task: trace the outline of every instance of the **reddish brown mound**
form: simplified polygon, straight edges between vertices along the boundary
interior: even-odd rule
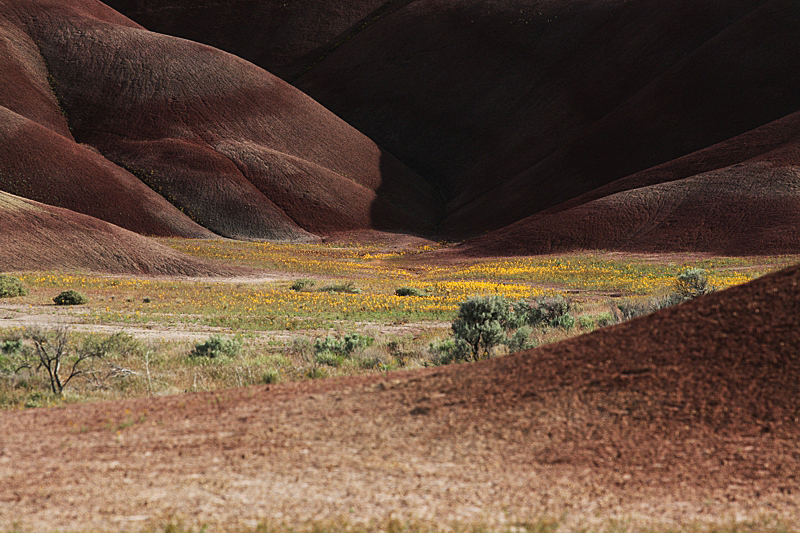
[[[787,167],[764,162],[752,162],[666,183],[628,190],[607,196],[552,214],[535,215],[512,225],[471,241],[448,253],[473,256],[535,255],[581,249],[597,249],[648,252],[673,251],[701,251],[724,255],[800,253],[800,167]]]
[[[707,426],[716,431],[736,430],[742,432],[799,431],[800,407],[796,402],[800,389],[800,360],[797,356],[800,343],[800,266],[794,266],[743,285],[720,292],[626,323],[516,356],[490,361],[480,373],[492,376],[486,399],[490,410],[493,403],[515,402],[531,393],[541,384],[580,388],[588,393],[612,390],[634,392],[642,403],[627,414],[634,415],[637,408],[656,417]],[[477,379],[476,386],[487,386]]]
[[[111,163],[90,148],[75,143],[48,81],[48,71],[35,42],[10,18],[0,17],[0,35],[6,37],[0,41],[0,70],[3,74],[0,84],[0,190],[85,213],[144,234],[196,237],[209,237],[214,235],[192,221],[126,171]]]
[[[431,189],[410,170],[309,98],[254,65],[210,47],[148,32],[96,1],[18,0],[0,7],[8,34],[23,34],[28,48],[11,59],[12,66],[28,76],[18,91],[36,91],[16,98],[20,114],[41,101],[52,107],[56,98],[42,94],[49,79],[70,122],[68,135],[99,150],[107,159],[125,168],[196,221],[216,233],[237,238],[314,239],[313,233],[360,229],[431,231],[439,207]],[[64,186],[39,199],[57,205],[73,204],[63,200]],[[116,200],[123,192],[107,195],[115,210],[125,203]],[[41,122],[59,125],[58,117],[50,113]]]
[[[64,209],[50,206],[5,193],[0,193],[0,271],[29,270],[76,270],[134,274],[203,276],[242,273],[244,269],[224,267],[184,255],[142,236],[100,220]]]
[[[699,519],[721,520],[779,513],[796,520],[800,473],[799,357],[800,267],[796,266],[741,286],[614,327],[526,353],[479,363],[339,381],[321,381],[44,410],[0,413],[4,492],[0,502],[0,524],[16,521],[37,531],[57,527],[73,530],[123,529],[129,522],[156,524],[183,516],[185,525],[209,523],[223,529],[250,521],[303,523],[307,520],[346,516],[350,520],[421,515],[441,526],[452,520],[498,520],[552,514],[570,531],[601,517],[627,517],[644,526],[663,519],[687,526]]]
[[[166,236],[200,237],[209,238],[215,235],[193,221],[131,174],[110,162],[88,146],[78,144],[70,139],[0,106],[0,190],[90,215],[142,234]]]
[[[800,112],[794,114],[722,143],[611,183],[507,227],[476,239],[452,252],[469,255],[529,255],[579,249],[599,249],[633,251],[705,251],[718,254],[789,253],[800,250],[798,207],[800,203]]]
[[[618,193],[643,178],[621,179],[744,133],[795,112],[800,105],[795,89],[800,83],[800,52],[791,44],[800,24],[797,8],[790,0],[716,0],[701,3],[655,0],[624,2],[608,0],[527,3],[516,0],[389,1],[329,41],[327,48],[294,83],[431,180],[449,201],[448,216],[437,232],[444,237],[465,237],[500,228],[614,182]],[[120,1],[116,5],[145,23],[167,32],[187,33],[188,20],[198,17],[201,22],[192,37],[228,47],[263,64],[273,64],[285,74],[297,71],[302,53],[287,53],[280,43],[302,41],[309,50],[331,33],[323,30],[315,38],[304,24],[297,34],[292,33],[297,8],[308,10],[310,22],[326,11],[335,13],[326,28],[340,28],[361,12],[344,2],[302,2],[288,9],[280,2],[240,2],[231,17],[237,21],[246,13],[276,29],[269,37],[249,39],[232,31],[233,21],[214,26],[204,20],[229,4],[212,0],[199,7],[183,0],[168,0],[169,10],[145,0]],[[766,128],[759,135],[743,138],[730,150],[718,150],[712,159],[691,158],[649,174],[648,186],[727,167],[781,142],[780,133]],[[705,246],[705,239],[675,239],[679,249]],[[776,211],[765,218],[780,226],[793,224]],[[625,216],[637,218],[642,211],[639,204],[622,208]],[[596,214],[609,220],[621,214],[616,204],[606,213]],[[528,248],[540,249],[542,237],[535,236]],[[736,198],[727,210],[734,212],[744,207]],[[750,180],[759,181],[759,167],[753,166]],[[566,241],[559,233],[549,240]],[[588,236],[586,242],[604,241]]]

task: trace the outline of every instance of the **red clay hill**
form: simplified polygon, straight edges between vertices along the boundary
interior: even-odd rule
[[[433,231],[441,206],[432,188],[403,164],[301,92],[253,64],[209,46],[150,32],[96,0],[16,0],[0,4],[0,61],[4,75],[0,85],[0,137],[0,190],[84,213],[144,234],[204,237],[216,235],[245,239],[313,240],[332,231],[374,229],[423,233]]]
[[[207,2],[132,0],[113,0],[109,3],[150,28],[218,45],[272,70],[337,114],[428,180],[446,201],[446,216],[435,233],[452,238],[475,236],[522,221],[513,231],[514,250],[504,248],[512,229],[484,239],[493,253],[529,253],[589,246],[611,249],[685,249],[741,253],[800,250],[795,231],[797,135],[792,114],[800,109],[800,50],[794,41],[800,26],[800,10],[793,0],[710,0],[702,3],[677,0],[544,0],[396,0],[365,2],[352,0]],[[560,205],[581,197],[596,200],[573,214]],[[581,234],[588,220],[598,222],[587,236]],[[542,221],[553,210],[564,215]]]
[[[190,257],[158,243],[151,239],[101,220],[66,209],[51,206],[0,191],[0,272],[22,270],[64,270],[97,271],[113,273],[132,273],[148,275],[209,276],[218,275],[244,275],[252,273],[248,268],[228,267]]]

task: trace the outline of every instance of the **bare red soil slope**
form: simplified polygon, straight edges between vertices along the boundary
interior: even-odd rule
[[[293,524],[344,516],[350,519],[419,516],[444,526],[451,520],[475,520],[553,515],[565,521],[629,516],[643,525],[669,520],[673,526],[777,514],[796,522],[800,490],[799,357],[800,267],[793,267],[744,285],[613,327],[525,353],[472,364],[345,380],[326,380],[160,398],[0,413],[0,469],[4,482],[4,497],[0,499],[0,519],[36,529],[96,530],[146,522],[156,524],[182,517],[186,525],[208,523],[220,527],[260,520]]]
[[[9,14],[10,7],[4,4],[0,9],[0,80],[0,190],[85,213],[144,234],[196,237],[210,237],[214,234],[198,225],[128,172],[105,159],[89,146],[77,144],[69,131],[67,121],[51,88],[47,67],[35,42]]]
[[[800,51],[793,45],[800,23],[797,3],[789,0],[747,0],[696,2],[649,0],[630,2],[611,0],[524,2],[517,0],[433,0],[391,1],[362,7],[375,10],[328,41],[324,53],[306,62],[297,76],[300,55],[275,52],[282,31],[290,32],[296,12],[282,8],[278,1],[240,3],[230,17],[241,19],[243,12],[277,28],[266,45],[205,19],[228,3],[211,1],[199,7],[180,0],[169,0],[169,11],[144,0],[118,1],[119,8],[164,32],[186,32],[187,20],[199,19],[195,38],[223,46],[262,64],[274,65],[290,81],[425,176],[448,199],[448,215],[438,230],[440,236],[463,237],[498,229],[614,183],[615,193],[633,186],[649,168],[648,186],[671,180],[672,186],[647,191],[650,202],[644,209],[636,192],[630,206],[619,206],[627,197],[592,206],[593,216],[610,220],[623,215],[635,226],[651,225],[653,202],[668,203],[695,195],[693,182],[680,183],[676,180],[725,168],[764,153],[764,144],[775,147],[788,139],[769,129],[761,130],[759,139],[743,134],[788,116],[800,109]],[[788,192],[777,187],[774,212],[768,208],[772,173],[755,164],[716,175],[722,187],[714,204],[718,213],[740,213],[748,197],[728,194],[740,178],[760,189],[756,233],[769,234],[773,228],[791,226],[794,220],[785,218]],[[583,241],[606,248],[637,249],[661,245],[703,250],[721,234],[741,231],[731,216],[717,221],[708,216],[701,236],[677,235],[694,224],[689,217],[674,232],[642,243],[598,230]],[[311,22],[327,11],[336,11],[329,23],[339,28],[361,12],[350,2],[318,2],[306,6]],[[738,149],[670,162],[738,137]],[[307,26],[293,36],[311,49],[332,32],[312,33]],[[715,193],[708,180],[698,205],[674,216],[705,210]],[[792,236],[780,231],[767,247],[775,249],[796,247]],[[540,250],[550,226],[532,231],[527,248]],[[556,233],[548,237],[556,249],[584,244]],[[746,249],[754,240],[746,233],[735,243],[722,243],[717,249]],[[786,145],[786,159],[791,164],[795,150]],[[514,239],[528,239],[524,231],[517,231]]]
[[[221,266],[187,256],[157,243],[151,239],[121,228],[104,221],[66,209],[51,206],[0,191],[0,271],[31,270],[70,270],[153,275],[205,276],[242,273],[247,270]]]
[[[149,187],[206,229],[227,237],[308,240],[326,232],[359,229],[430,231],[440,208],[431,188],[402,164],[305,95],[252,64],[208,46],[149,32],[97,1],[17,0],[0,5],[0,17],[7,36],[6,46],[19,48],[6,61],[23,82],[7,87],[3,97],[11,110],[65,137],[91,147],[118,168],[113,169],[92,151],[73,147],[70,155],[84,166],[83,182],[48,182],[42,174],[53,172],[46,160],[44,173],[34,164],[26,175],[19,175],[21,164],[9,169],[17,193],[28,193],[19,182],[33,181],[38,200],[74,208],[83,188],[90,190],[80,211],[105,217],[103,210],[136,211],[139,196],[157,201],[142,189]],[[27,154],[41,144],[27,136],[8,152]],[[113,220],[140,232],[145,224],[125,224],[125,214]],[[97,196],[106,198],[106,207],[95,207]],[[162,199],[158,211],[168,211]],[[53,149],[54,160],[61,156]],[[96,187],[90,182],[106,182]]]

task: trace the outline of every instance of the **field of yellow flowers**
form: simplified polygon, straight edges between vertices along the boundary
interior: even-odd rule
[[[57,273],[25,273],[20,277],[32,290],[29,303],[48,303],[54,290],[75,289],[90,297],[81,321],[106,324],[194,324],[242,331],[265,330],[294,330],[330,328],[349,321],[366,322],[451,321],[461,302],[475,295],[500,294],[514,300],[566,294],[576,301],[597,299],[597,294],[613,293],[624,296],[646,296],[670,290],[678,272],[689,267],[704,267],[713,286],[719,289],[746,282],[793,260],[793,258],[726,258],[706,259],[685,263],[656,263],[634,259],[610,259],[599,254],[478,261],[446,266],[427,265],[420,258],[430,247],[413,249],[402,253],[385,253],[377,246],[337,246],[321,244],[285,244],[208,240],[162,239],[164,243],[190,255],[279,273],[283,279],[276,281],[166,280]],[[359,293],[290,290],[293,278],[314,278],[317,288],[350,283]],[[418,288],[425,296],[396,296],[398,287]]]
[[[262,270],[263,276],[226,279],[209,278],[175,279],[109,276],[74,272],[15,272],[29,292],[5,306],[4,319],[26,315],[70,324],[73,344],[111,342],[110,354],[92,375],[101,381],[77,381],[67,396],[56,398],[42,392],[41,376],[16,376],[0,384],[0,407],[11,408],[51,405],[55,403],[216,389],[261,383],[378,371],[436,363],[436,340],[446,338],[460,303],[473,296],[499,294],[513,300],[565,295],[576,304],[577,325],[569,331],[555,328],[534,332],[535,342],[541,344],[576,335],[600,325],[615,301],[644,299],[670,290],[679,272],[692,266],[705,269],[712,285],[721,290],[797,261],[798,257],[685,259],[621,256],[603,253],[494,260],[466,260],[445,265],[428,260],[426,253],[443,245],[429,245],[389,252],[377,245],[285,244],[206,240],[160,239],[165,244],[193,256]],[[320,359],[314,344],[356,333],[366,335],[375,342],[355,357]],[[191,357],[191,349],[214,333],[244,341],[238,357]],[[53,296],[72,288],[88,298],[85,305],[63,308],[53,305]],[[25,328],[0,324],[0,343],[17,338]],[[401,287],[415,296],[400,296],[395,292]]]

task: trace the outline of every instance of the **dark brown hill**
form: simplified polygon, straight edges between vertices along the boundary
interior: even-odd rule
[[[447,2],[417,0],[376,21],[311,69],[294,83],[410,165],[450,189],[454,209],[551,157],[555,175],[538,175],[524,182],[534,189],[549,182],[559,183],[562,198],[543,198],[534,208],[566,200],[594,179],[596,186],[729,138],[795,111],[798,52],[787,45],[798,24],[795,4],[789,1],[739,0],[696,3],[669,1],[616,2],[607,0],[528,3],[511,0],[451,0]],[[586,149],[561,154],[571,143],[579,143]],[[567,172],[581,170],[580,180]]]
[[[374,20],[389,13],[408,0],[347,0],[337,1],[295,0],[288,2],[281,0],[239,0],[235,2],[222,1],[170,0],[110,0],[105,3],[151,30],[205,43],[232,53],[256,64],[285,80],[292,80]]]
[[[447,225],[455,230],[469,224],[488,229],[519,220],[522,213],[532,214],[624,177],[726,140],[800,110],[800,99],[793,87],[800,86],[800,51],[789,45],[800,26],[800,12],[795,2],[778,0],[767,2],[729,24],[619,103],[615,108],[568,139],[564,139],[555,150],[512,179],[502,180],[490,193],[470,199],[468,193],[451,206],[452,215]],[[498,165],[491,170],[505,175],[512,169]],[[502,216],[489,216],[499,205],[503,205]],[[507,152],[499,161],[517,163]],[[692,25],[696,19],[675,18]],[[720,13],[728,12],[729,7],[720,6]]]
[[[261,46],[246,31],[239,35],[205,18],[225,3],[212,0],[200,7],[181,0],[168,0],[169,10],[156,8],[146,0],[116,3],[129,14],[166,32],[187,32],[177,13],[199,20],[194,38],[222,46],[281,71],[293,83],[425,176],[449,201],[448,216],[437,232],[444,237],[464,237],[503,227],[608,185],[625,186],[624,178],[658,167],[650,185],[719,170],[743,160],[741,154],[717,152],[715,160],[683,159],[681,168],[660,166],[788,116],[800,108],[800,51],[793,45],[800,23],[797,4],[789,0],[745,0],[698,2],[651,0],[624,2],[613,0],[522,2],[518,0],[425,0],[386,2],[365,17],[327,42],[325,53],[306,63],[302,75],[294,77],[300,56],[274,52],[279,34],[295,21],[293,12],[278,9],[283,2],[242,2],[231,17],[247,15],[280,28]],[[337,5],[337,29],[356,16],[355,2],[317,2],[305,6],[311,20]],[[306,26],[294,36],[313,49],[329,32],[312,33]],[[783,210],[765,216],[783,227],[793,222],[780,220]],[[761,166],[752,166],[747,181],[758,183]],[[639,204],[625,209],[629,218],[643,212]],[[743,207],[737,198],[727,211],[736,212]],[[620,214],[616,207],[609,207],[608,219]],[[682,247],[693,247],[691,238],[679,242]],[[721,189],[717,203],[721,202],[730,196]],[[539,247],[537,234],[529,247]],[[250,46],[260,47],[260,57]],[[767,191],[769,183],[756,185]]]
[[[97,1],[17,0],[0,5],[0,30],[22,42],[5,61],[23,82],[6,87],[0,103],[64,137],[57,149],[49,152],[57,160],[66,149],[81,171],[73,184],[66,178],[54,187],[47,179],[52,161],[27,167],[27,174],[10,165],[7,172],[16,182],[13,192],[28,193],[21,182],[30,181],[38,199],[106,218],[108,210],[119,212],[113,221],[140,232],[186,234],[186,228],[153,229],[155,222],[138,220],[141,203],[153,200],[153,194],[130,192],[148,186],[202,226],[218,234],[235,238],[311,240],[327,232],[369,229],[415,232],[431,231],[441,208],[432,189],[409,169],[305,95],[252,64],[208,46],[149,32]],[[26,153],[50,142],[32,141],[34,148],[25,148],[26,137],[8,153]],[[158,211],[173,212],[185,225],[191,222],[161,199]],[[73,139],[96,150],[82,148],[62,146]],[[96,207],[98,197],[106,199],[103,207]],[[0,160],[0,172],[11,159]],[[204,233],[194,224],[194,234]],[[80,195],[88,191],[80,206]]]
[[[504,228],[467,242],[454,253],[470,255],[527,255],[579,249],[599,249],[633,251],[700,251],[731,255],[767,253],[796,253],[800,246],[800,112],[789,116],[742,135],[689,155],[616,181]]]
[[[0,271],[29,270],[70,270],[133,274],[201,276],[245,273],[245,269],[224,267],[187,256],[157,243],[151,239],[92,217],[0,192]]]

